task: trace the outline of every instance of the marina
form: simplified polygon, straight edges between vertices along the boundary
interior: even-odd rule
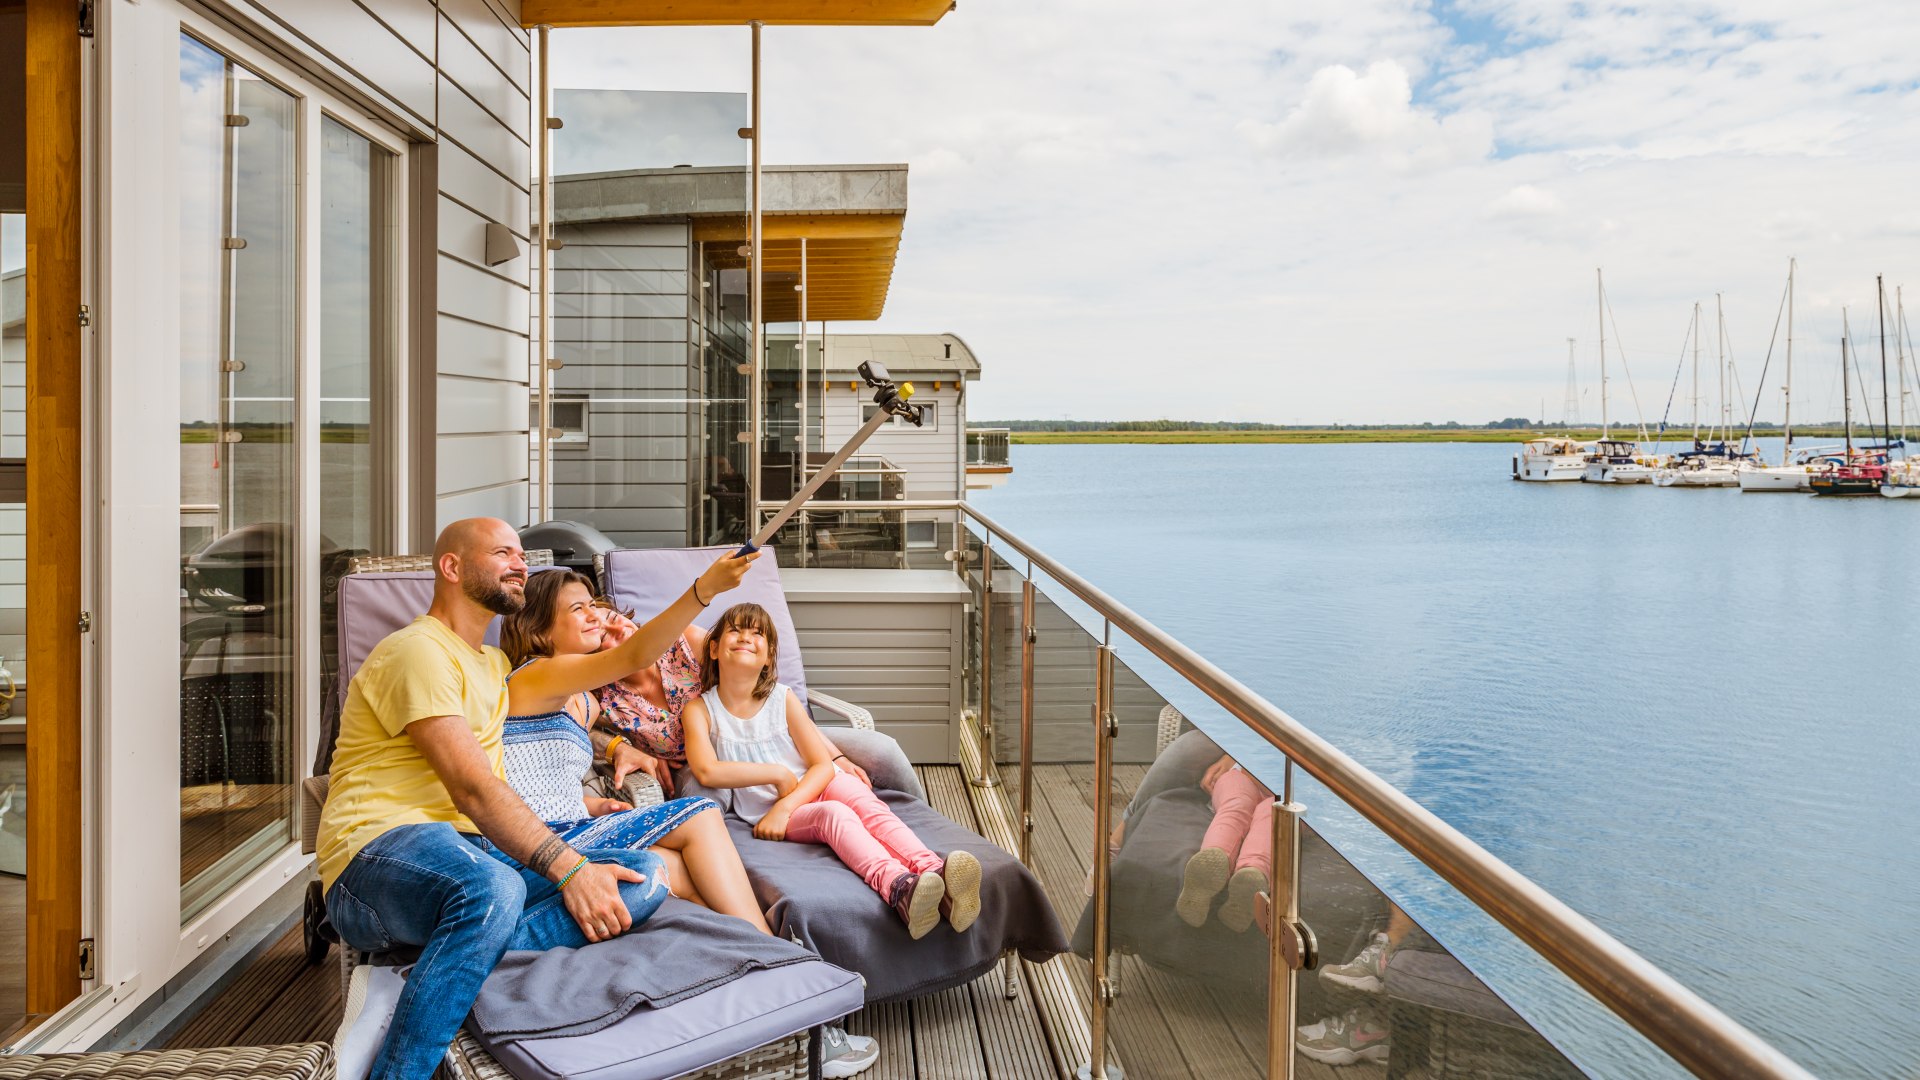
[[[1028,447],[987,405],[1170,407],[1207,381],[1207,410],[1403,394],[1344,365],[1268,365],[1324,382],[1300,395],[1201,364],[1272,332],[1282,357],[1318,354],[1301,329],[1364,290],[1316,267],[1311,288],[1242,288],[1261,274],[1111,247],[1146,166],[1207,169],[1187,233],[1241,218],[1260,263],[1370,250],[1355,228],[1405,200],[1364,186],[1470,174],[1520,144],[1399,54],[1294,70],[1296,46],[1336,37],[1291,17],[1190,33],[1212,10],[1101,19],[1149,47],[1071,86],[1079,111],[1014,81],[1108,51],[1055,48],[1051,9],[925,0],[0,0],[0,1079],[933,1080],[1398,1080],[1885,1077],[1920,1059],[1912,1027],[1911,868],[1886,838],[1916,767],[1898,664],[1867,665],[1834,694],[1829,641],[1911,639],[1912,561],[1833,559],[1834,521],[1903,551],[1920,474],[1905,455],[1908,397],[1920,384],[1899,290],[1877,289],[1878,395],[1859,304],[1839,306],[1839,446],[1806,446],[1807,395],[1793,391],[1795,270],[1786,277],[1779,446],[1767,439],[1774,345],[1744,384],[1722,296],[1693,318],[1657,425],[1601,271],[1594,278],[1599,430],[1583,428],[1579,341],[1572,339],[1561,431],[1511,415],[1450,444],[1458,422],[1421,423],[1417,445]],[[1452,209],[1528,245],[1513,264],[1594,265],[1637,229],[1551,227],[1570,203],[1510,176]],[[1387,18],[1475,57],[1488,30],[1439,4]],[[1164,115],[1137,86],[1212,78],[1230,47],[1245,79]],[[1822,495],[1749,501],[1663,494],[1693,486]],[[1198,434],[1283,433],[1278,424],[1227,419]],[[1271,118],[1228,116],[1217,102],[1259,100]]]

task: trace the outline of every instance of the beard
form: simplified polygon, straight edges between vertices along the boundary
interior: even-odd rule
[[[524,588],[509,590],[501,578],[487,581],[462,580],[462,590],[467,597],[493,613],[504,616],[511,616],[521,611],[525,605]]]

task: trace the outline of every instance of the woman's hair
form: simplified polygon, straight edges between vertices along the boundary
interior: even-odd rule
[[[703,691],[718,686],[719,666],[714,653],[724,632],[731,629],[750,629],[759,631],[763,635],[769,660],[762,669],[752,692],[756,700],[768,697],[778,680],[777,662],[778,634],[770,614],[758,604],[740,603],[724,611],[708,634],[706,654],[701,661],[701,681]]]
[[[568,569],[556,569],[529,574],[524,590],[525,603],[519,611],[504,618],[500,637],[501,647],[516,668],[531,658],[553,656],[550,631],[557,614],[558,599],[563,588],[571,584],[580,584],[592,596],[595,591],[595,582],[583,573]]]

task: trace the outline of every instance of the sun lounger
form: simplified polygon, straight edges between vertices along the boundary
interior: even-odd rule
[[[1010,854],[940,814],[911,793],[881,791],[889,805],[933,851],[968,850],[983,864],[982,916],[970,930],[960,935],[943,925],[918,941],[912,940],[897,915],[825,846],[756,840],[745,822],[730,819],[729,828],[759,899],[777,933],[797,939],[831,963],[860,972],[866,979],[866,1000],[870,1004],[919,996],[966,983],[989,969],[1009,950],[1037,964],[1068,948],[1065,936],[1038,881]],[[781,680],[808,702],[831,739],[845,733],[834,721],[869,730],[874,726],[871,712],[807,686],[804,660],[781,583],[775,553],[769,549],[751,568],[742,584],[715,602],[696,622],[709,628],[725,608],[740,602],[758,603],[771,614],[779,637],[777,662]],[[643,621],[667,607],[724,548],[622,549],[608,552],[599,560],[603,584],[611,599]]]
[[[515,1047],[504,1066],[480,1040],[465,1034],[449,1049],[445,1070],[463,1078],[516,1076],[528,1080],[553,1075],[554,1062],[572,1062],[575,1075],[581,1061],[593,1060],[597,1080],[642,1080],[681,1073],[698,1077],[790,1077],[818,1071],[807,1055],[818,1040],[796,1036],[860,1007],[858,977],[816,959],[767,973],[778,978],[743,977],[667,1009],[639,1009],[600,1031],[557,1039],[525,1038],[496,1042]],[[432,570],[415,568],[424,557],[375,560],[372,565],[397,569],[363,573],[360,560],[340,582],[338,602],[340,678],[336,701],[343,701],[345,686],[376,643],[427,609],[432,593]],[[310,853],[316,846],[318,816],[325,799],[332,744],[337,734],[337,702],[324,733],[315,776],[303,783],[302,850]],[[315,881],[307,892],[308,957],[318,963],[334,935],[326,924],[323,898]],[[350,998],[352,967],[372,959],[343,946],[343,982]],[[676,1073],[658,1073],[660,1062],[675,1063]],[[498,619],[486,635],[489,642],[497,641]]]

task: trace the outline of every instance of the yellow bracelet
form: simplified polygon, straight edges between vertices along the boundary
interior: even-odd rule
[[[624,735],[615,734],[611,739],[605,751],[606,760],[610,763],[612,762],[615,749],[621,742],[626,741]]]
[[[579,862],[565,875],[556,884],[556,891],[564,890],[568,883],[580,869],[587,865],[590,860],[583,855]]]

